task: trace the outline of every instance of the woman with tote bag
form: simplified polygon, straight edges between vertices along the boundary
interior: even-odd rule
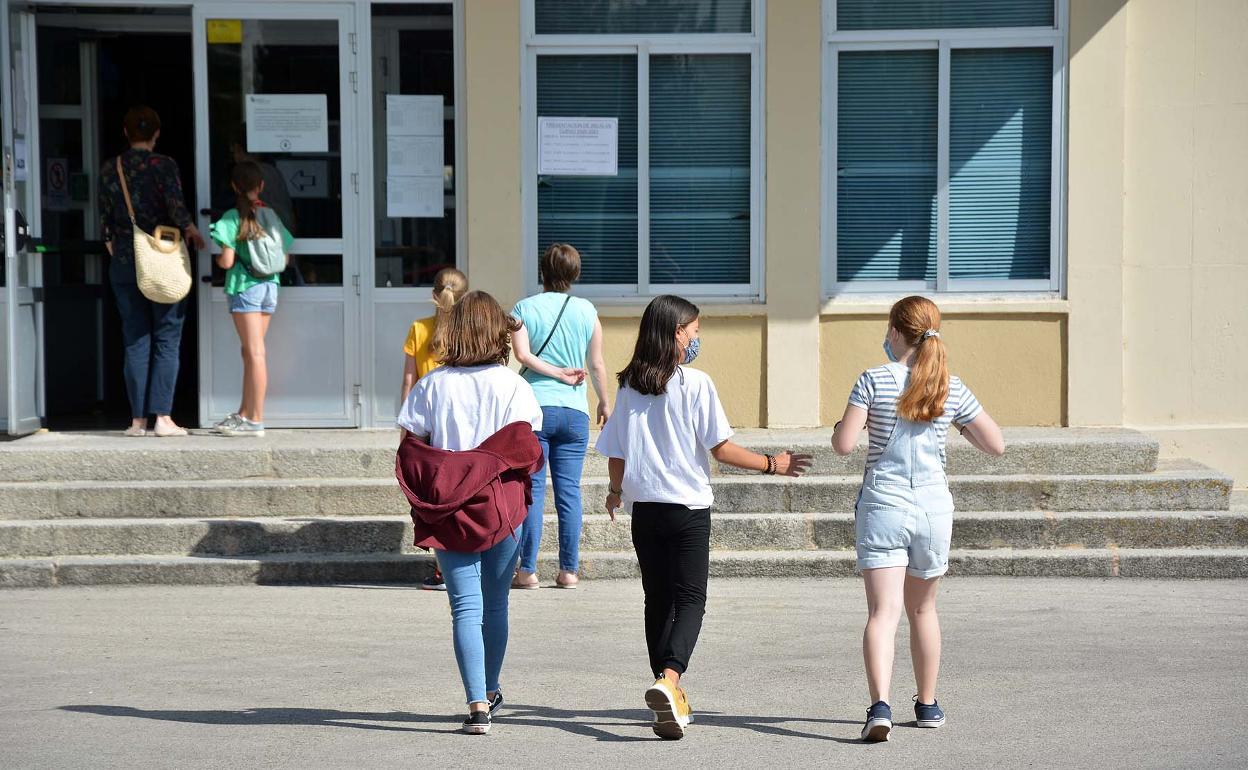
[[[174,279],[187,270],[176,239],[182,237],[198,250],[205,245],[184,200],[177,163],[172,158],[153,152],[160,135],[160,118],[153,109],[141,106],[130,109],[124,120],[124,132],[131,146],[118,157],[106,163],[101,171],[101,231],[110,255],[109,280],[120,313],[125,354],[124,375],[133,420],[124,433],[128,436],[183,436],[187,433],[170,418],[179,364],[179,352],[186,300],[154,301],[140,291],[140,271],[136,269],[136,234],[154,250],[168,256]],[[148,430],[148,415],[156,415],[152,431]]]

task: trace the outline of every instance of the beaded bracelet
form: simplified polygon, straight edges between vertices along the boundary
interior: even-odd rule
[[[775,475],[777,470],[776,461],[774,456],[769,454],[764,454],[767,461],[767,466],[763,473],[765,475]]]

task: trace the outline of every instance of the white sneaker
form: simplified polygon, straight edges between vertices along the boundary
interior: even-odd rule
[[[222,428],[235,422],[241,418],[238,413],[230,413],[225,416],[224,419],[214,424],[211,430],[214,432],[221,433]]]
[[[218,429],[219,433],[226,436],[236,436],[263,437],[265,431],[263,423],[250,421],[240,416],[234,422],[223,425]]]

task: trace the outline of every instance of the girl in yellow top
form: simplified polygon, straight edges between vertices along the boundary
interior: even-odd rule
[[[454,306],[468,290],[468,279],[462,272],[454,268],[445,268],[436,273],[432,293],[436,309],[435,315],[415,321],[410,328],[404,344],[405,364],[400,401],[404,401],[417,380],[426,375],[441,364],[431,356],[430,345],[439,322],[450,313]]]
[[[435,315],[415,321],[410,328],[404,344],[405,362],[400,403],[406,402],[407,396],[417,381],[441,365],[432,355],[430,345],[437,327],[451,312],[455,305],[468,290],[468,279],[462,272],[454,268],[443,268],[435,276],[432,294],[436,309]],[[422,581],[421,588],[428,590],[447,590],[439,567],[434,569],[436,573]]]

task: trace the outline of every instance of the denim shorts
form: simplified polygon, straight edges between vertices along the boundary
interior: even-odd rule
[[[891,567],[906,567],[908,575],[924,579],[939,577],[947,572],[953,521],[953,506],[948,487],[944,483],[913,487],[909,485],[869,484],[862,489],[855,515],[855,538],[858,570]]]
[[[266,281],[255,285],[237,294],[228,295],[229,303],[229,312],[234,313],[248,313],[259,312],[267,314],[273,314],[277,306],[278,283],[271,281]]]

